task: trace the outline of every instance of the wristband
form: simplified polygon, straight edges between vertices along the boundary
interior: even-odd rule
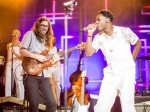
[[[87,37],[91,37],[93,36],[88,35]]]

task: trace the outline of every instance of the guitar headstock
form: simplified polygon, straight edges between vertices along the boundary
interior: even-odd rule
[[[81,42],[83,43],[77,45],[76,48],[77,49],[79,49],[84,50],[85,48],[85,42]]]
[[[86,70],[84,70],[83,72],[82,70],[81,77],[81,78],[85,78],[87,73],[86,74]]]

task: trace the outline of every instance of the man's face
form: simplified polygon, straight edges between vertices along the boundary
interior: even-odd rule
[[[102,31],[106,29],[106,25],[108,24],[106,24],[108,20],[108,18],[107,18],[101,14],[98,14],[96,17],[96,22],[95,22],[97,25],[98,30]]]
[[[45,35],[47,33],[48,29],[49,26],[47,21],[42,21],[40,24],[39,30],[40,34]]]

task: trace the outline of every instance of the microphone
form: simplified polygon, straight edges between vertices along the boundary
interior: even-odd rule
[[[16,34],[12,34],[12,37],[16,37]]]
[[[70,0],[69,2],[66,2],[62,4],[66,7],[71,5],[76,6],[77,4],[78,3],[74,0]]]
[[[88,31],[90,29],[87,25],[87,27],[85,27],[79,30],[82,31]],[[95,24],[95,27],[97,27],[97,24]]]

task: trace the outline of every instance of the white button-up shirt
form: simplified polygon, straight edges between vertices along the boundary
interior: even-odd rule
[[[94,38],[92,43],[92,47],[96,49],[97,50],[101,49],[103,54],[104,54],[107,64],[109,65],[114,72],[115,73],[116,73],[127,68],[128,67],[134,67],[135,65],[131,51],[131,47],[130,44],[134,45],[138,40],[139,39],[137,35],[136,34],[132,32],[130,28],[115,26],[114,27],[113,35],[109,36],[104,33],[97,34]]]

